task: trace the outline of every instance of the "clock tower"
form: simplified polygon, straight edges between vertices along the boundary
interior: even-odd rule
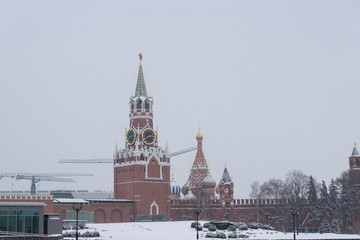
[[[148,96],[146,88],[142,65],[142,53],[139,54],[140,61],[135,94],[130,97],[129,126],[125,133],[125,145],[123,149],[116,149],[114,155],[114,198],[132,200],[135,202],[135,212],[131,214],[135,220],[152,220],[169,219],[170,215],[170,157],[168,151],[159,146],[157,140],[157,130],[155,131],[153,127],[153,98]]]

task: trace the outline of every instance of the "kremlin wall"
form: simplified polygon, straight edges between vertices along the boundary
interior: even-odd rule
[[[107,223],[141,221],[170,221],[193,220],[197,218],[192,208],[202,206],[202,212],[199,217],[205,220],[221,220],[225,219],[236,222],[258,222],[271,225],[278,230],[284,230],[292,228],[292,217],[289,210],[295,205],[287,199],[234,199],[234,183],[231,178],[231,174],[225,166],[220,182],[216,182],[212,176],[203,151],[203,136],[200,131],[196,134],[197,151],[186,183],[181,187],[176,183],[175,178],[170,176],[170,154],[167,147],[163,148],[157,143],[157,132],[153,127],[153,99],[147,93],[142,66],[142,55],[140,54],[140,62],[135,94],[129,98],[129,123],[125,138],[126,143],[124,148],[116,148],[113,159],[114,189],[114,199],[64,199],[51,196],[36,195],[30,196],[6,194],[0,196],[0,202],[46,202],[45,213],[57,213],[61,215],[61,219],[66,219],[67,212],[72,210],[72,205],[82,203],[84,211],[93,213],[95,223]],[[350,169],[356,169],[360,167],[359,156],[355,147],[350,160]],[[319,221],[315,221],[305,227],[311,231],[319,228]],[[306,200],[296,203],[296,207],[304,207],[306,212]]]

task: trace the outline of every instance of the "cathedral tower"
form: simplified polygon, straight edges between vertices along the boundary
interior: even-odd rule
[[[139,56],[140,60],[135,95],[130,97],[129,127],[126,131],[125,136],[125,147],[122,149],[116,149],[114,155],[114,197],[118,199],[126,199],[135,201],[135,212],[133,217],[138,220],[158,219],[169,219],[170,207],[170,157],[167,151],[158,146],[157,139],[157,132],[153,127],[153,100],[147,94],[142,65],[142,56],[140,52]]]
[[[197,145],[197,151],[191,170],[190,176],[187,184],[189,189],[191,189],[191,191],[198,200],[208,200],[214,198],[216,184],[215,180],[211,176],[207,162],[204,155],[202,147],[203,136],[204,135],[200,134],[200,128],[198,134],[196,135]],[[186,190],[185,187],[183,193]]]

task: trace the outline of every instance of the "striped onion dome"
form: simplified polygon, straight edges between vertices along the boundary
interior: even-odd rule
[[[170,194],[176,194],[176,195],[180,194],[181,188],[176,182],[174,178],[173,177],[170,183]]]
[[[212,176],[211,175],[209,171],[206,176],[203,180],[202,183],[202,187],[205,188],[214,188],[216,187],[216,183]]]

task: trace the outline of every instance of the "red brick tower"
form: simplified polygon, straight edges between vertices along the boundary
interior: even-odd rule
[[[168,151],[158,146],[157,139],[157,132],[153,128],[153,100],[147,94],[142,66],[142,56],[140,52],[139,56],[140,60],[139,69],[135,95],[130,97],[130,111],[129,115],[130,121],[129,128],[126,132],[125,137],[126,141],[124,149],[116,150],[114,156],[114,197],[118,199],[127,199],[135,201],[135,217],[139,220],[152,217],[149,215],[158,215],[151,218],[160,219],[163,214],[164,219],[169,219],[170,215],[170,157]]]
[[[218,187],[219,189],[220,199],[223,205],[228,204],[233,204],[233,200],[234,200],[233,196],[233,192],[234,184],[230,176],[226,167],[227,166],[225,166],[223,174]]]
[[[350,170],[354,169],[355,170],[360,169],[360,156],[357,149],[356,148],[356,144],[355,142],[354,147],[352,153],[352,154],[349,158],[349,160]]]

